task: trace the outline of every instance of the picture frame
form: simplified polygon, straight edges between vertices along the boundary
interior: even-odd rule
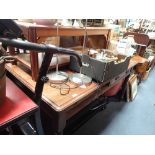
[[[128,101],[133,101],[135,98],[137,94],[138,88],[138,84],[137,75],[133,74],[129,77],[129,79],[127,85],[127,101],[130,102]]]

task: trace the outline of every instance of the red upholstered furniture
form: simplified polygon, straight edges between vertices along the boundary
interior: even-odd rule
[[[103,98],[101,98],[101,104],[98,105],[90,109],[93,111],[96,110],[101,110],[106,109],[107,105],[109,102],[109,98],[114,96],[117,95],[118,92],[122,89],[125,79],[122,79],[120,80],[113,86],[108,90],[105,92]]]
[[[124,80],[125,79],[122,79],[118,81],[116,85],[115,85],[110,89],[104,93],[104,96],[108,97],[116,95],[122,87]]]
[[[19,88],[9,79],[7,77],[6,82],[6,98],[4,104],[0,105],[0,130],[10,126],[22,120],[23,119],[28,117],[36,112],[38,108],[38,106]]]
[[[104,105],[103,108],[105,109],[107,105],[108,103],[109,105],[110,100],[109,102],[110,97],[112,97],[118,94],[118,92],[122,89],[125,79],[122,79],[118,81],[114,86],[104,93],[105,101],[103,105]]]

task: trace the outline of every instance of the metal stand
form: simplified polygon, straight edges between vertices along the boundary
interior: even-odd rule
[[[59,84],[63,83],[68,80],[68,74],[64,72],[60,71],[59,71],[58,67],[59,69],[58,55],[57,53],[56,56],[56,71],[52,73],[47,75],[47,77],[48,77],[50,82],[53,83]],[[59,29],[58,24],[58,20],[57,23],[57,43],[58,41],[58,31]]]
[[[92,82],[92,78],[85,75],[81,73],[82,66],[80,69],[80,73],[76,73],[72,74],[69,78],[70,81],[76,84],[81,85],[88,85]],[[86,29],[87,23],[87,19],[86,21],[85,28],[85,32],[83,44],[83,48],[82,52],[84,52],[86,41],[87,32]],[[82,62],[83,60],[83,55],[82,57]]]
[[[58,70],[58,56],[56,56],[57,60],[56,69],[56,71],[50,74],[47,74],[47,78],[48,77],[50,82],[53,83],[54,83],[58,84],[63,83],[68,80],[68,74],[64,72]]]
[[[79,73],[74,73],[76,74],[72,74],[69,78],[70,81],[78,85],[88,85],[92,82],[92,78],[89,77],[83,74]]]

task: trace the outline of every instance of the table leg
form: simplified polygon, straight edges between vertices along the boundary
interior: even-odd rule
[[[38,59],[38,54],[39,53],[35,52],[30,51],[30,58],[31,66],[32,78],[35,82],[37,79],[39,70]],[[36,29],[34,28],[30,28],[29,31],[29,35],[28,40],[31,42],[37,43],[37,38]]]

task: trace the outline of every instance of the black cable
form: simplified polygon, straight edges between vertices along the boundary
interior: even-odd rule
[[[50,83],[50,87],[57,89],[59,89],[61,95],[65,95],[69,94],[69,93],[71,89],[75,89],[79,87],[79,85],[77,85],[74,87],[69,87],[71,86],[66,83],[69,81],[66,81],[60,84],[55,84],[51,82]],[[66,90],[67,92],[68,93],[63,93],[63,90]],[[66,88],[62,86],[65,86],[63,85],[68,86]]]

